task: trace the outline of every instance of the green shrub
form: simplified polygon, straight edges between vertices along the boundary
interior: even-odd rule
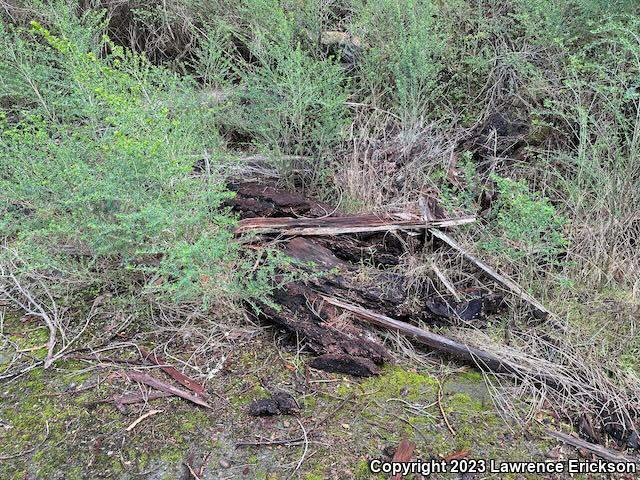
[[[246,272],[255,262],[243,260],[229,230],[234,221],[221,205],[230,195],[216,169],[224,157],[214,123],[214,112],[193,102],[193,82],[149,63],[144,56],[125,50],[98,34],[103,24],[99,16],[87,15],[77,24],[70,11],[67,24],[55,25],[55,34],[34,21],[31,31],[2,27],[0,67],[2,101],[9,104],[0,123],[0,234],[21,259],[23,273],[46,272],[67,282],[51,281],[51,291],[65,295],[58,286],[123,288],[122,295],[142,288],[158,299],[220,301],[242,297],[249,288],[256,295],[266,294],[266,288],[249,287]],[[209,159],[209,174],[195,175],[194,166],[205,154]],[[97,39],[96,43],[77,41],[88,38]],[[85,35],[67,35],[71,30]]]
[[[432,118],[433,111],[443,86],[439,79],[439,75],[443,69],[443,54],[446,47],[446,38],[437,21],[438,7],[429,0],[375,0],[368,2],[359,2],[353,7],[356,13],[351,28],[354,32],[360,32],[367,47],[362,54],[362,58],[358,73],[359,86],[364,90],[363,95],[399,117],[401,124],[411,128],[423,118]]]
[[[339,145],[346,125],[347,113],[345,105],[346,95],[342,73],[339,67],[330,61],[313,59],[298,46],[271,52],[261,65],[251,70],[245,77],[247,102],[245,116],[250,131],[259,149],[266,150],[277,161],[285,156],[295,156],[308,157],[311,161],[307,163],[308,173],[305,177],[309,185],[316,186],[326,175],[327,159]],[[282,160],[279,164],[284,175],[290,174],[295,165]]]
[[[522,180],[516,181],[495,175],[491,177],[496,182],[497,198],[493,203],[488,226],[484,233],[481,247],[485,250],[511,259],[541,266],[556,266],[562,264],[562,256],[565,252],[567,243],[562,230],[568,221],[559,214],[548,199],[530,190],[526,182]]]
[[[252,35],[245,39],[252,57],[250,62],[239,60],[239,70],[241,77],[239,88],[243,105],[241,116],[245,131],[252,139],[255,146],[272,158],[284,176],[301,180],[305,186],[318,188],[326,179],[329,160],[343,139],[348,120],[347,99],[347,83],[343,70],[334,59],[317,58],[302,46],[306,39],[294,14],[299,12],[293,7],[290,11],[284,3],[276,0],[258,0],[245,3],[241,9],[251,28]],[[291,163],[291,157],[303,157],[303,162]],[[291,170],[297,170],[297,175]]]

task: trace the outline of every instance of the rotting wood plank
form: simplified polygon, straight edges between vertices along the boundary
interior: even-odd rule
[[[434,349],[446,353],[463,360],[469,364],[500,373],[517,373],[518,369],[508,362],[493,354],[474,347],[457,342],[441,335],[436,334],[412,325],[337,299],[322,295],[323,300],[332,305],[351,312],[361,319],[378,326],[405,334]]]
[[[467,224],[476,221],[474,216],[425,221],[418,218],[411,218],[407,215],[401,214],[385,214],[375,215],[367,214],[336,217],[316,218],[268,217],[257,217],[245,219],[240,221],[234,232],[238,234],[250,232],[258,234],[275,234],[309,236],[336,235],[354,233],[385,232],[403,230],[434,228],[442,228]]]

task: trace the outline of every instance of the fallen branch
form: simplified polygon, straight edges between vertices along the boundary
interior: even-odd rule
[[[436,334],[409,324],[340,300],[322,295],[321,297],[328,303],[353,313],[361,319],[381,327],[392,330],[411,336],[416,340],[436,350],[447,353],[472,365],[502,373],[514,373],[519,372],[517,368],[494,354],[455,341],[441,335]]]
[[[441,282],[453,296],[456,302],[461,303],[462,301],[450,279],[443,273],[435,263],[432,263],[431,266],[434,272],[438,278]]]
[[[100,402],[106,402],[113,401],[114,403],[123,405],[128,404],[143,403],[151,400],[173,396],[171,393],[159,391],[153,391],[148,393],[142,394],[115,395]]]
[[[165,382],[145,373],[134,371],[125,372],[130,379],[138,382],[143,383],[156,389],[182,398],[196,404],[208,409],[214,409],[208,403],[201,398],[188,392],[173,386]]]
[[[300,436],[289,439],[265,440],[249,441],[240,441],[235,444],[235,448],[246,446],[262,446],[283,445],[298,444],[306,439],[304,436]]]
[[[317,236],[356,233],[385,232],[409,229],[443,228],[471,223],[475,221],[475,216],[425,221],[416,215],[402,214],[385,214],[375,215],[371,214],[321,218],[258,217],[241,220],[235,230],[236,234],[251,232],[259,234],[265,234],[270,233],[288,235]]]
[[[437,403],[442,417],[447,427],[450,432],[455,438],[456,432],[450,423],[447,416],[442,403],[442,392],[443,388],[442,383],[438,379],[438,387],[439,385],[437,396]]]
[[[626,455],[600,445],[594,444],[562,432],[546,428],[545,432],[554,438],[577,448],[585,449],[606,460],[613,462],[620,462],[640,464],[640,459]]]
[[[548,316],[552,313],[530,295],[520,286],[515,282],[506,276],[499,273],[483,262],[473,256],[451,237],[445,233],[436,229],[429,229],[430,234],[443,241],[455,250],[462,254],[464,258],[473,263],[477,266],[497,282],[509,290],[517,296],[528,303],[544,316]]]

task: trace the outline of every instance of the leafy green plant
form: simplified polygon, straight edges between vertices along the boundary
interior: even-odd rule
[[[357,14],[353,21],[352,30],[356,32],[362,32],[363,42],[368,45],[363,54],[358,74],[359,86],[364,90],[364,94],[374,99],[382,98],[382,107],[399,116],[402,124],[411,127],[427,115],[442,91],[442,85],[437,79],[443,68],[442,56],[446,45],[446,38],[438,27],[437,16],[438,10],[434,2],[421,0],[377,0],[369,2],[363,2],[355,7]]]
[[[522,180],[517,181],[495,175],[491,178],[496,184],[497,198],[493,205],[488,227],[484,234],[481,246],[484,250],[500,255],[504,255],[513,260],[526,260],[533,263],[553,266],[561,264],[561,255],[565,252],[567,241],[563,233],[563,228],[567,222],[566,218],[559,214],[548,199],[530,190],[526,182]]]
[[[297,178],[306,186],[318,187],[327,175],[328,160],[343,139],[348,119],[348,111],[346,105],[348,84],[342,69],[334,59],[318,58],[304,48],[305,38],[294,14],[303,15],[295,9],[288,10],[283,3],[276,0],[258,0],[245,3],[241,11],[252,28],[252,35],[245,39],[252,56],[251,62],[239,60],[238,70],[241,77],[240,87],[243,106],[241,115],[246,133],[250,135],[255,146],[272,158],[282,174],[289,178],[296,177],[292,169],[298,172]]]
[[[11,105],[0,121],[0,234],[22,260],[20,264],[31,272],[54,272],[50,291],[65,296],[70,285],[76,289],[94,285],[131,292],[146,291],[158,299],[222,302],[245,297],[248,290],[259,297],[267,294],[269,285],[250,286],[254,261],[242,257],[229,229],[235,221],[221,204],[231,196],[216,169],[223,157],[220,137],[216,135],[214,112],[193,102],[193,82],[154,65],[144,57],[112,43],[109,39],[96,34],[104,25],[100,16],[86,15],[79,24],[69,14],[69,24],[59,25],[55,34],[34,21],[30,30],[3,28],[0,70],[4,79],[1,94]],[[208,174],[195,175],[194,166],[205,153],[210,161]],[[77,42],[75,38],[97,38],[96,44]],[[66,35],[70,29],[86,33],[80,37]]]

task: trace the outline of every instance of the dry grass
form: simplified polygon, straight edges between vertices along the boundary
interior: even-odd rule
[[[342,196],[343,209],[353,211],[372,211],[414,209],[421,193],[437,186],[433,176],[438,171],[447,170],[453,156],[459,137],[450,131],[445,133],[442,127],[435,123],[425,123],[409,129],[400,128],[396,117],[389,113],[366,106],[358,105],[355,109],[356,115],[350,131],[348,152],[335,168],[335,184],[339,189]]]

